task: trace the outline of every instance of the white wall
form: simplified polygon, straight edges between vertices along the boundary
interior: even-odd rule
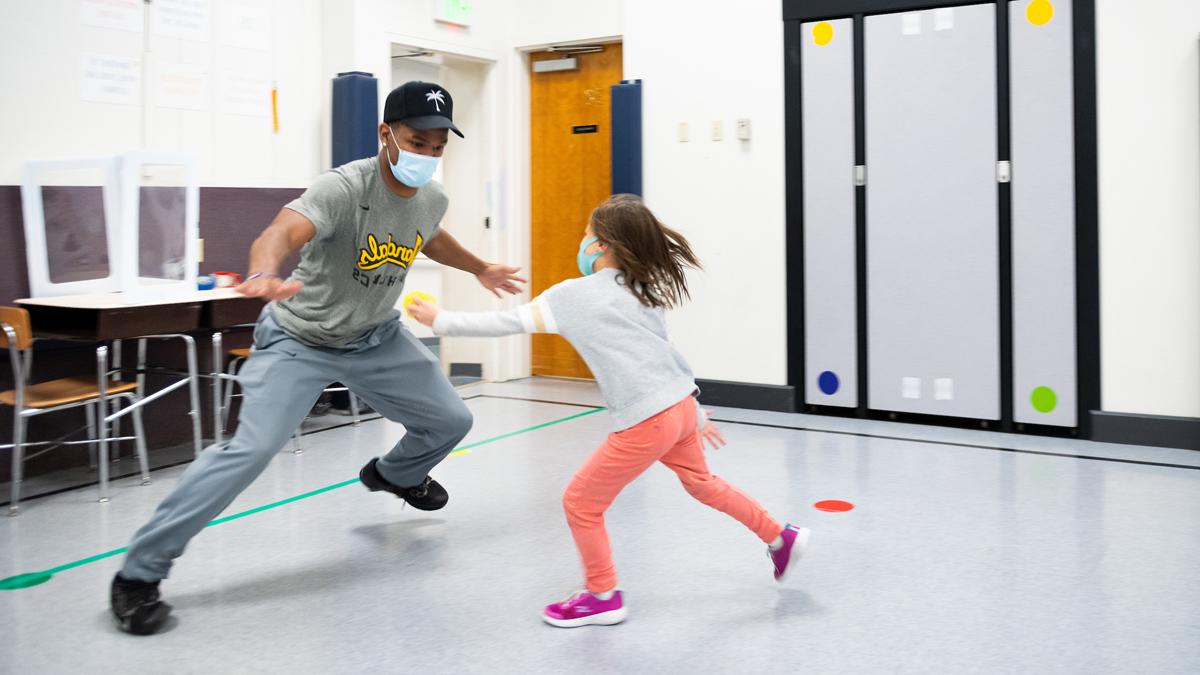
[[[293,186],[306,184],[319,169],[318,142],[329,135],[320,128],[321,111],[310,102],[319,99],[320,20],[318,0],[218,0],[208,3],[208,25],[200,41],[150,34],[148,58],[143,58],[144,32],[84,25],[80,17],[85,5],[81,0],[45,0],[37,2],[3,1],[0,25],[0,137],[0,184],[18,184],[22,161],[113,154],[141,148],[144,134],[146,149],[195,154],[200,163],[202,185]],[[128,104],[81,101],[80,55],[91,53],[131,58],[147,63],[147,75],[142,82],[147,104]],[[178,63],[208,76],[201,110],[162,107],[154,73]],[[229,73],[253,74],[262,79],[261,103],[251,115],[225,113],[221,95]],[[266,18],[253,47],[231,46],[223,26],[244,5]],[[272,130],[270,82],[279,86],[280,133]]]
[[[153,37],[150,66],[170,61],[191,65],[208,74],[207,109],[199,111],[160,108],[151,89],[143,133],[149,149],[193,151],[200,157],[204,185],[305,186],[329,161],[329,81],[340,70],[367,70],[380,76],[382,106],[393,44],[411,44],[487,63],[481,116],[488,133],[479,180],[493,188],[485,209],[495,229],[471,241],[482,257],[528,265],[528,75],[522,47],[623,36],[626,78],[644,78],[645,197],[662,219],[691,238],[708,269],[691,277],[696,300],[671,315],[672,331],[700,377],[777,384],[786,382],[782,32],[778,0],[752,0],[729,12],[699,12],[691,1],[663,0],[658,3],[524,0],[478,5],[470,29],[437,24],[430,0],[245,0],[270,12],[261,50],[224,45],[221,22],[238,0],[211,0],[207,40]],[[1154,12],[1128,12],[1126,2],[1098,0],[1102,337],[1104,410],[1200,417],[1200,53],[1200,4],[1192,0],[1156,0]],[[80,101],[80,54],[93,53],[142,58],[143,34],[81,24],[81,0],[2,1],[0,13],[0,184],[16,184],[24,159],[97,155],[137,149],[143,134],[141,106]],[[279,84],[281,132],[271,132],[268,97],[258,117],[222,112],[219,91],[227,71],[256,71]],[[512,377],[528,372],[527,342],[493,341],[491,377]],[[734,118],[752,119],[753,141],[732,141]],[[711,121],[723,121],[725,141],[708,141]],[[676,142],[678,123],[690,124],[690,143]]]
[[[644,79],[645,189],[647,201],[663,220],[690,236],[709,269],[692,277],[696,300],[670,316],[675,338],[701,377],[768,383],[786,382],[783,144],[782,24],[776,0],[759,0],[741,5],[735,13],[695,13],[693,3],[673,0],[656,3],[625,3],[625,77]],[[1127,2],[1098,1],[1103,389],[1105,410],[1200,417],[1200,93],[1200,65],[1200,4],[1192,0],[1160,0],[1152,12],[1129,12]],[[751,117],[754,138],[748,145],[730,140],[733,118]],[[708,141],[710,122],[723,120],[726,141]],[[678,122],[690,123],[690,143],[676,141]],[[731,87],[736,96],[713,96],[714,87]],[[748,325],[745,329],[713,330],[714,323],[731,328],[740,320]]]
[[[624,4],[624,72],[627,79],[643,78],[644,189],[646,201],[662,221],[687,235],[707,269],[688,277],[694,300],[668,316],[675,341],[699,377],[768,384],[787,384],[784,160],[783,24],[778,0],[750,0],[726,11],[697,11],[697,4],[685,0],[629,1]],[[734,119],[751,118],[752,141],[735,140]],[[724,141],[709,141],[712,121],[723,123]],[[677,128],[682,121],[690,126],[690,142],[678,143]]]
[[[456,97],[456,122],[461,114],[467,139],[452,138],[443,167],[452,205],[444,226],[483,259],[529,268],[529,225],[528,68],[522,48],[553,43],[588,41],[620,34],[622,5],[614,2],[520,0],[474,6],[470,28],[449,26],[434,21],[434,3],[428,0],[322,0],[323,13],[330,18],[323,37],[322,78],[327,79],[342,70],[364,70],[379,75],[392,72],[392,46],[402,45],[447,55],[442,82]],[[446,361],[483,362],[486,378],[501,379],[526,376],[530,373],[528,337],[521,336],[497,340],[447,340],[443,351]],[[471,278],[453,270],[443,273],[443,303],[452,308],[475,310],[512,306],[529,297],[495,300]],[[380,77],[380,107],[391,83]],[[491,217],[493,228],[484,231],[482,218]],[[328,95],[322,109],[328,127]]]
[[[1103,410],[1118,412],[1200,417],[1200,92],[1200,3],[1195,0],[1155,0],[1152,11],[1130,11],[1129,3],[1116,0],[1097,1],[1099,160]]]
[[[522,48],[554,44],[603,40],[620,37],[624,29],[624,3],[611,0],[556,0],[552,3],[541,0],[521,0],[517,2],[506,2],[506,42],[511,46]]]
[[[470,85],[476,101],[459,101],[481,131],[451,150],[451,188],[462,193],[446,226],[482,257],[528,267],[528,75],[523,47],[606,38],[621,33],[622,3],[567,0],[551,3],[534,0],[479,4],[468,29],[435,22],[433,0],[196,0],[208,10],[208,28],[201,41],[151,36],[147,64],[182,63],[208,74],[205,110],[178,110],[158,107],[152,89],[143,117],[143,106],[79,101],[80,53],[96,53],[143,59],[144,33],[83,25],[80,19],[85,0],[0,1],[0,133],[0,184],[19,183],[21,163],[27,159],[90,156],[139,149],[144,134],[148,149],[193,152],[200,160],[202,185],[303,187],[330,165],[331,80],[339,71],[371,71],[380,81],[380,108],[392,80],[392,46],[403,44],[449,54],[481,64]],[[258,117],[222,113],[219,96],[226,71],[255,71],[279,85],[281,132],[272,133],[268,88]],[[492,378],[520,377],[529,373],[528,339],[519,338],[450,346],[456,360],[483,360]],[[221,28],[232,9],[248,5],[266,15],[259,50],[228,46]],[[470,287],[472,279],[449,278],[447,303],[475,309],[502,304]],[[492,216],[493,230],[480,233],[482,216]]]
[[[460,28],[439,23],[434,20],[434,2],[425,0],[320,0],[326,20],[322,36],[321,82],[328,82],[339,72],[354,70],[372,73],[379,81],[379,99],[380,115],[391,84],[393,45],[400,44],[438,52],[450,53],[492,62],[500,61],[503,42],[503,16],[498,5],[485,4],[473,12],[475,25],[468,28]],[[330,93],[327,85],[322,94],[322,127],[328,131],[330,124]],[[329,149],[322,148],[323,165],[329,165]]]

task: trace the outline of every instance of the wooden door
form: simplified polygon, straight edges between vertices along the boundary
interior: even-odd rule
[[[534,296],[558,282],[579,276],[575,257],[591,211],[611,193],[610,87],[622,80],[622,45],[609,43],[602,52],[576,55],[578,66],[576,70],[530,74],[531,110],[531,285]],[[534,335],[532,339],[532,372],[537,375],[590,378],[591,373],[567,340],[555,335]],[[562,54],[538,53],[530,55],[533,62],[561,58]]]

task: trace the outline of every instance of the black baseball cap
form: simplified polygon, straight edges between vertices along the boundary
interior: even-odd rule
[[[450,129],[461,138],[465,138],[463,133],[452,123],[453,101],[449,92],[439,85],[432,83],[417,81],[410,81],[391,91],[385,102],[383,119],[385,123],[401,122],[417,130],[440,129]]]

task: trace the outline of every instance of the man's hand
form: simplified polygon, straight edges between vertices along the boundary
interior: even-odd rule
[[[296,295],[303,287],[302,283],[295,281],[287,281],[273,275],[249,279],[235,288],[235,290],[245,296],[263,298],[269,301],[280,301]]]
[[[520,268],[496,264],[490,264],[480,272],[476,276],[480,283],[497,297],[502,297],[497,290],[502,290],[513,295],[521,294],[522,288],[514,282],[527,283],[526,279],[519,276]]]
[[[481,284],[499,298],[501,290],[514,295],[521,293],[523,289],[514,282],[527,283],[527,279],[517,276],[520,268],[496,264],[487,263],[468,251],[445,229],[438,229],[432,238],[427,241],[422,251],[426,257],[434,261],[475,275]]]
[[[435,320],[440,310],[439,306],[435,303],[424,301],[418,297],[414,297],[411,303],[407,305],[406,309],[409,315],[414,319],[425,326],[432,327]]]
[[[297,294],[304,286],[299,282],[281,279],[274,271],[279,269],[282,262],[289,254],[300,249],[316,236],[316,227],[308,218],[297,212],[285,207],[255,241],[251,248],[248,270],[252,273],[235,289],[244,296],[262,298],[269,301],[284,300]]]
[[[707,417],[711,417],[711,411],[706,410],[704,411],[706,418],[701,427],[700,432],[702,439],[708,443],[714,450],[725,446],[726,442],[719,428]]]

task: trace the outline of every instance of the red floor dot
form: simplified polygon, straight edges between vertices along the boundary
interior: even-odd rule
[[[825,500],[814,503],[814,507],[819,510],[830,512],[844,512],[849,511],[855,508],[853,504],[849,502],[837,500]]]

